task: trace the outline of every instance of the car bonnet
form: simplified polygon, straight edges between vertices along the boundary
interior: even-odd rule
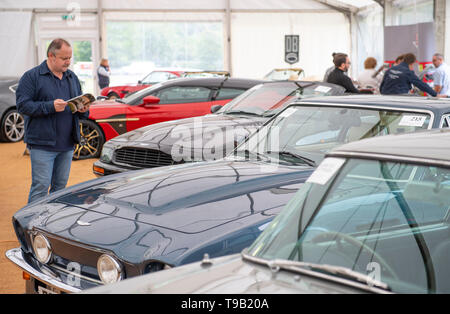
[[[205,116],[168,121],[150,125],[132,131],[114,138],[113,142],[117,145],[126,145],[131,142],[142,142],[164,144],[174,143],[181,139],[200,133],[203,137],[210,138],[210,136],[223,128],[234,130],[235,129],[262,125],[268,118],[260,118],[240,116],[224,115],[211,114]]]
[[[244,162],[223,160],[223,161],[160,168],[156,171],[147,169],[114,176],[111,180],[103,181],[99,184],[65,194],[53,200],[52,202],[81,207],[87,210],[132,220],[186,233],[196,233],[261,212],[265,212],[270,215],[270,211],[279,211],[293,195],[312,172],[313,168],[300,166],[267,165],[260,162]]]

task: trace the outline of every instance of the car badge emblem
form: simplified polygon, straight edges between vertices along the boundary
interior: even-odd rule
[[[90,226],[91,224],[92,223],[81,221],[82,220],[78,220],[77,223],[78,225],[83,226]]]

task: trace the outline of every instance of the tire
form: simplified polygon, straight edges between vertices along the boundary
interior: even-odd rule
[[[114,92],[111,92],[107,95],[107,99],[116,99],[120,98],[118,94]]]
[[[18,142],[22,140],[24,136],[25,131],[24,130],[24,117],[15,109],[7,111],[3,118],[2,117],[1,123],[0,138],[5,141],[10,142]]]
[[[105,138],[101,129],[94,121],[90,120],[80,120],[80,133],[81,137],[80,140],[80,144],[77,144],[74,151],[73,158],[75,160],[79,160],[93,158],[98,158],[100,155],[102,147],[105,141]]]

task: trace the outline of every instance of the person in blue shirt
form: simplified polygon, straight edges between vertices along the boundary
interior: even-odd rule
[[[450,69],[448,65],[444,61],[443,55],[439,53],[435,53],[433,56],[432,62],[436,69],[433,75],[434,89],[437,93],[449,96],[450,94]]]
[[[403,55],[403,61],[399,64],[388,69],[384,75],[383,79],[380,86],[380,94],[407,94],[411,89],[411,85],[414,85],[422,91],[427,93],[432,96],[438,96],[438,94],[427,84],[421,81],[416,75],[413,70],[414,63],[416,62],[416,58],[414,54],[408,53]]]
[[[75,73],[69,70],[72,56],[72,47],[66,40],[59,38],[51,42],[47,51],[47,59],[39,65],[24,73],[19,82],[16,92],[16,102],[18,111],[25,116],[25,133],[24,140],[30,153],[32,173],[32,182],[28,199],[29,203],[48,194],[64,188],[68,181],[72,159],[74,145],[80,142],[80,135],[79,118],[88,118],[88,105],[73,115],[66,101],[82,94],[80,82]]]

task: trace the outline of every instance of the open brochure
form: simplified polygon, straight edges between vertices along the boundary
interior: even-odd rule
[[[80,96],[75,97],[71,99],[67,100],[68,105],[73,113],[74,113],[78,111],[84,107],[84,106],[89,105],[96,100],[94,96],[91,94],[87,93]]]

